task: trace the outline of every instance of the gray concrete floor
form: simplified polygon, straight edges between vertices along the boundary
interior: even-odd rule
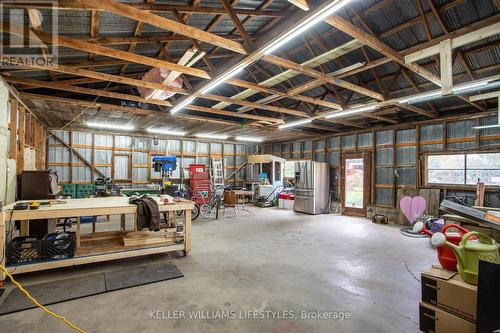
[[[165,255],[32,274],[19,277],[28,285],[33,282],[126,267],[132,269],[136,263],[171,261],[185,274],[184,278],[156,283],[53,305],[49,307],[89,332],[271,332],[275,333],[316,332],[418,332],[418,304],[420,297],[420,285],[405,267],[404,262],[419,279],[420,273],[436,261],[435,251],[430,247],[428,239],[415,239],[402,236],[397,226],[376,225],[365,219],[332,215],[311,216],[274,208],[252,208],[256,215],[241,213],[238,219],[225,218],[218,221],[198,220],[193,223],[193,251],[185,258],[169,259]],[[0,317],[0,332],[71,332],[64,323],[43,313],[39,308]],[[302,311],[312,313],[319,311],[349,312],[350,319],[301,319]],[[254,319],[240,319],[243,311],[280,311],[281,316],[297,316],[297,319],[278,318]],[[237,319],[189,319],[197,310],[215,316],[223,311],[231,311]],[[186,319],[167,319],[168,311],[184,311]]]

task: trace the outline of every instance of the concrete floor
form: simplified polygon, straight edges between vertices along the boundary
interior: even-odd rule
[[[173,261],[185,275],[184,278],[156,283],[53,305],[49,307],[89,332],[271,332],[275,333],[316,332],[418,332],[418,304],[420,297],[420,285],[405,267],[404,262],[416,276],[436,261],[435,252],[430,246],[428,239],[415,239],[402,236],[397,226],[377,225],[365,219],[331,215],[312,216],[271,208],[252,208],[256,215],[241,213],[239,219],[225,218],[218,221],[198,220],[193,223],[193,250],[187,257],[175,259],[159,256],[32,274],[20,278],[26,283],[125,267],[133,268],[134,264],[146,262]],[[44,314],[39,308],[0,317],[0,327],[2,332],[70,332],[63,322]],[[251,310],[278,311],[280,316],[298,316],[298,319],[279,318],[253,319],[189,319],[190,314],[207,311],[213,316],[229,310],[238,318]],[[311,314],[318,311],[349,312],[350,319],[300,319],[303,310]],[[167,315],[175,316],[173,311],[184,311],[186,319],[167,319]]]

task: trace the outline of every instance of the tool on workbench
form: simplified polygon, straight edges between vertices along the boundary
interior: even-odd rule
[[[112,180],[108,177],[104,178],[97,178],[94,183],[95,187],[95,197],[119,196],[120,194],[121,187],[114,184],[113,184]]]
[[[35,210],[40,208],[40,202],[39,202],[35,200],[36,201],[32,201],[29,205],[29,209],[31,210]]]
[[[174,170],[175,172],[177,165],[177,160],[176,156],[153,156],[153,167],[156,172],[161,172],[161,178],[160,193],[165,194],[166,192],[166,186],[172,186],[172,175]]]

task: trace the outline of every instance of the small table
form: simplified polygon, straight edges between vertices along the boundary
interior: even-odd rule
[[[242,199],[241,200],[241,210],[246,211],[251,213],[255,213],[253,211],[246,209],[244,204],[245,202],[245,197],[253,197],[254,193],[253,191],[243,190],[233,190],[234,194],[235,193],[236,198],[236,202],[237,206],[239,202],[238,198]]]

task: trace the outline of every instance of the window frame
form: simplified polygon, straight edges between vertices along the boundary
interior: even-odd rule
[[[478,184],[467,184],[467,170],[468,172],[467,163],[467,155],[486,154],[500,154],[499,151],[490,151],[475,151],[459,152],[447,151],[436,153],[432,153],[432,152],[424,154],[424,175],[425,186],[432,187],[443,187],[445,186],[451,188],[475,188]],[[445,155],[464,155],[464,183],[433,183],[429,182],[429,171],[428,162],[429,156],[442,156]],[[493,188],[500,188],[500,185],[484,184],[487,186]],[[493,168],[491,169],[469,169],[472,170],[498,170]],[[440,170],[438,169],[430,169],[433,170]],[[456,170],[462,170],[461,168]],[[500,170],[500,167],[497,169]]]

